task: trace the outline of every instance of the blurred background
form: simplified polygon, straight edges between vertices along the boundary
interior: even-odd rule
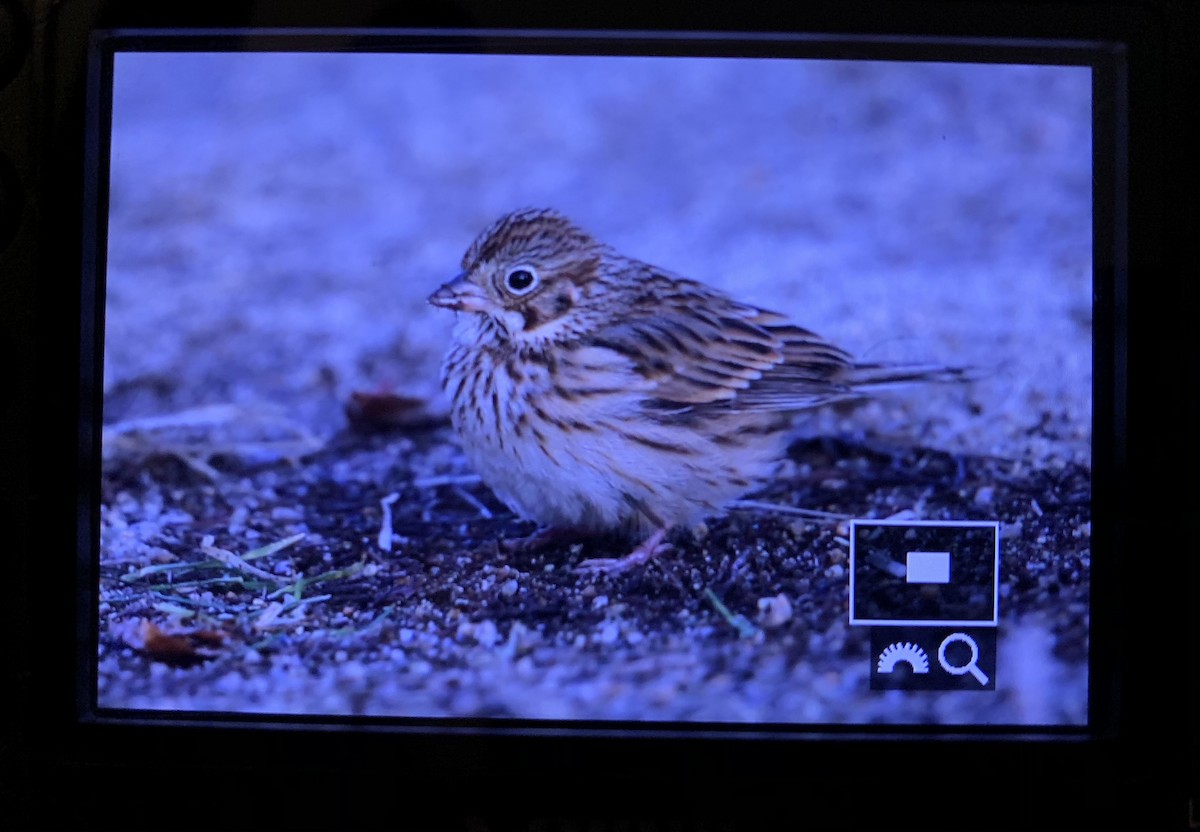
[[[426,305],[427,294],[453,275],[472,238],[501,214],[522,206],[554,207],[623,252],[783,313],[867,360],[917,360],[982,367],[981,381],[967,387],[929,389],[855,413],[854,424],[955,450],[1087,460],[1091,413],[1091,77],[1088,68],[781,60],[381,54],[124,54],[115,57],[105,359],[106,423],[210,404],[275,404],[321,437],[343,427],[342,404],[353,391],[391,390],[439,401],[436,378],[454,316]],[[840,430],[842,415],[818,414],[810,430]]]

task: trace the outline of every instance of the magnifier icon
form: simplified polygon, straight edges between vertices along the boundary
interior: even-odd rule
[[[977,665],[979,657],[979,648],[977,642],[970,636],[964,633],[957,632],[949,635],[941,643],[938,650],[938,660],[943,669],[952,675],[959,676],[969,673],[984,687],[988,684],[989,678]],[[952,664],[947,660],[946,651],[949,645],[957,642],[965,643],[970,649],[971,655],[967,662],[961,665]]]

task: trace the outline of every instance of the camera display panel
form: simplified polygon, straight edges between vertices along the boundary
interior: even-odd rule
[[[1089,66],[685,55],[479,54],[420,50],[403,52],[114,51],[105,76],[103,244],[95,269],[102,302],[102,417],[96,559],[96,704],[101,710],[297,715],[672,726],[968,725],[1087,726],[1093,386],[1093,72]]]

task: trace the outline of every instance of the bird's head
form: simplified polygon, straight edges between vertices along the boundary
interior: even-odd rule
[[[604,293],[603,263],[612,252],[558,212],[548,209],[529,209],[510,213],[500,218],[477,237],[464,254],[461,273],[434,292],[428,299],[431,305],[492,318],[504,336],[519,343],[572,338],[585,331],[601,317],[603,304],[598,302]]]

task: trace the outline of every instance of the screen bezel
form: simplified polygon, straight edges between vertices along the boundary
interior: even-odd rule
[[[1112,541],[1111,569],[1096,568],[1093,578],[1093,693],[1112,703],[1111,718],[1092,722],[1103,728],[1086,741],[1059,742],[1057,736],[1034,739],[1034,748],[1014,737],[946,736],[946,743],[900,731],[854,740],[835,731],[802,746],[759,735],[675,737],[664,743],[654,736],[536,736],[527,731],[511,737],[462,735],[452,731],[405,738],[405,747],[434,763],[423,779],[466,777],[484,781],[505,770],[511,779],[549,769],[548,759],[568,745],[584,770],[627,783],[641,774],[665,772],[673,784],[691,774],[699,784],[726,777],[742,782],[784,771],[838,771],[857,754],[868,753],[884,768],[911,753],[953,746],[955,762],[936,762],[934,768],[949,775],[960,766],[1006,781],[1037,782],[1066,764],[1076,766],[1076,780],[1112,779],[1147,770],[1139,752],[1167,726],[1181,731],[1177,688],[1148,672],[1172,652],[1151,637],[1158,631],[1138,617],[1164,600],[1179,602],[1187,582],[1163,589],[1130,561],[1131,529],[1153,518],[1132,514],[1132,494],[1148,481],[1152,464],[1171,456],[1143,410],[1128,417],[1132,433],[1113,431],[1111,453],[1094,456],[1095,510],[1105,511]],[[1057,13],[1035,15],[1018,24],[997,13],[941,23],[922,16],[918,23],[881,25],[888,17],[877,10],[874,16],[833,15],[811,26],[814,31],[859,32],[870,23],[897,39],[896,49],[915,49],[911,34],[950,36],[982,31],[990,37],[1026,36],[1026,48],[1038,52],[1048,41],[1082,36],[1121,43],[1130,63],[1129,246],[1131,266],[1162,267],[1164,165],[1158,156],[1163,83],[1158,31],[1141,16],[1098,16],[1087,24]],[[137,744],[159,748],[195,744],[197,765],[218,765],[225,748],[247,748],[261,741],[336,765],[352,766],[350,746],[388,750],[396,735],[341,734],[299,721],[271,725],[258,718],[221,725],[203,719],[204,732],[155,720],[89,720],[77,711],[77,698],[69,709],[56,710],[55,724],[67,723],[71,753],[79,759],[136,760],[141,754],[120,749]],[[80,210],[80,132],[70,128],[83,122],[81,34],[98,22],[74,20],[59,21],[59,73],[47,90],[54,106],[47,157],[59,164],[48,180],[42,209],[59,229],[78,226]],[[1112,308],[1141,310],[1123,331],[1120,319],[1096,317],[1096,332],[1107,326],[1114,337],[1096,347],[1097,371],[1107,355],[1115,369],[1128,358],[1138,370],[1114,374],[1112,389],[1096,391],[1096,413],[1105,407],[1123,417],[1129,388],[1144,389],[1163,378],[1163,348],[1146,343],[1156,315],[1169,313],[1176,296],[1171,289],[1113,283]],[[43,263],[78,271],[80,248],[45,232]],[[61,684],[47,685],[45,679],[76,680],[75,655],[53,662],[57,670],[41,677],[49,702],[64,703]],[[102,22],[112,26],[214,23],[198,14],[183,20],[144,13]],[[1183,543],[1178,532],[1158,526],[1138,538],[1173,548]],[[79,346],[78,315],[52,329],[66,344]],[[48,476],[41,490],[74,504],[73,483],[56,483]],[[801,27],[773,17],[759,23],[770,31]],[[82,348],[71,358],[50,360],[60,372],[80,359]],[[70,465],[86,484],[86,454]],[[57,422],[75,433],[75,412]],[[1186,426],[1186,406],[1171,415]],[[89,609],[85,590],[79,590],[80,610]],[[1105,261],[1098,250],[1094,268],[1101,274]],[[629,767],[630,743],[636,744],[636,764]],[[1117,331],[1133,333],[1129,349]],[[1098,422],[1095,440],[1099,450],[1104,428]],[[1003,770],[1006,765],[1021,768],[1019,778]],[[85,408],[92,390],[78,393]],[[1169,615],[1184,615],[1186,600]],[[1140,638],[1150,649],[1133,650]],[[611,24],[602,14],[591,23]],[[294,22],[277,10],[275,19]],[[122,29],[133,36],[145,30]]]

